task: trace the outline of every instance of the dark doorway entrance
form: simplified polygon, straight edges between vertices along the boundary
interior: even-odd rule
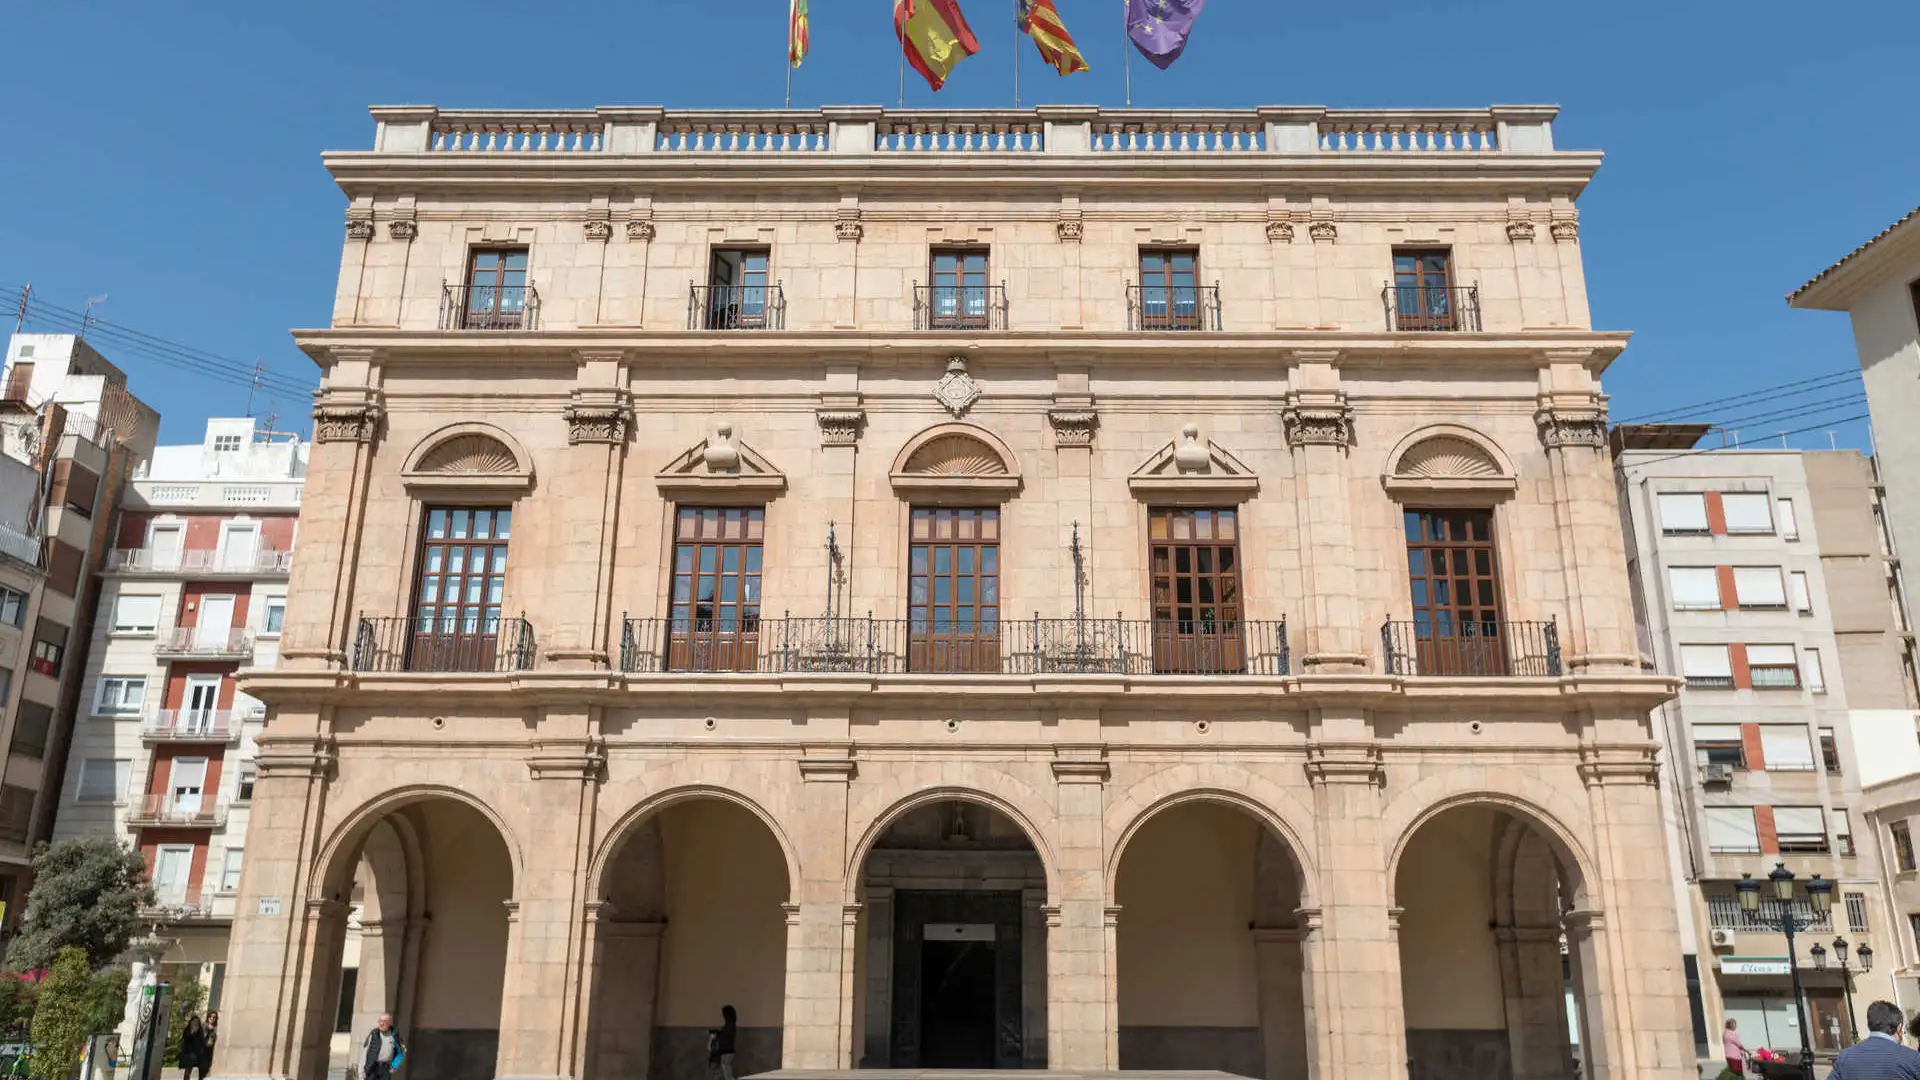
[[[991,941],[969,940],[952,941],[930,940],[922,942],[922,1044],[921,1065],[930,1068],[990,1068],[995,1066],[995,944]]]

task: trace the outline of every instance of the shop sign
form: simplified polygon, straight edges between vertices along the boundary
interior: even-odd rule
[[[1736,957],[1730,956],[1720,959],[1720,969],[1723,974],[1752,975],[1788,975],[1790,971],[1788,957]]]

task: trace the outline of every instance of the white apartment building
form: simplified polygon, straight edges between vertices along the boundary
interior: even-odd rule
[[[197,975],[212,1007],[218,1006],[253,785],[254,736],[266,718],[261,705],[236,688],[239,669],[275,666],[309,446],[301,438],[258,430],[252,418],[210,419],[201,443],[158,447],[128,484],[115,521],[55,835],[60,837],[107,832],[125,837],[143,852],[156,889],[160,952],[135,956],[135,982]]]
[[[1803,892],[1795,907],[1815,924],[1795,941],[1816,1053],[1833,1053],[1854,1042],[1867,1003],[1891,995],[1892,921],[1881,890],[1876,847],[1865,825],[1862,791],[1890,761],[1920,763],[1906,639],[1872,462],[1858,453],[1769,450],[1698,452],[1705,425],[1624,425],[1613,436],[1644,648],[1660,669],[1685,678],[1679,698],[1656,711],[1669,846],[1697,1042],[1704,1058],[1717,1058],[1723,1022],[1736,1018],[1748,1046],[1769,1046],[1795,1057],[1801,1044],[1785,936],[1755,928],[1739,912],[1734,883],[1747,873],[1760,880],[1782,863],[1803,882],[1815,875],[1836,883],[1830,917],[1818,919]],[[1858,974],[1862,955],[1881,958],[1878,968]],[[1852,977],[1838,970],[1841,954],[1851,954]]]

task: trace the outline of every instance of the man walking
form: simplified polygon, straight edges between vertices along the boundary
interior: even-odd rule
[[[393,1071],[401,1065],[405,1052],[404,1042],[394,1028],[391,1014],[383,1013],[378,1018],[376,1028],[369,1033],[363,1047],[361,1080],[389,1080]]]
[[[1868,1036],[1836,1057],[1829,1080],[1920,1080],[1920,1052],[1902,1045],[1900,1038],[1904,1017],[1900,1007],[1884,1001],[1874,1001],[1867,1010]]]

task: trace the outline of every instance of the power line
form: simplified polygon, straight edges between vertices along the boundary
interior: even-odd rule
[[[1678,422],[1661,418],[1682,418],[1699,410],[1730,404],[1753,403],[1752,399],[1787,396],[1786,392],[1800,387],[1802,393],[1823,389],[1849,379],[1857,379],[1861,376],[1858,368],[1846,368],[1801,380],[1776,385],[1736,395],[1691,404],[1668,407],[1634,417],[1622,419],[1616,423]]]
[[[1801,415],[1866,404],[1868,399],[1864,393],[1854,393],[1755,414],[1749,414],[1714,422],[1712,427],[1730,429],[1749,424],[1795,418]]]
[[[1676,459],[1714,453],[1737,452],[1739,448],[1731,447],[1711,447],[1711,448],[1692,450],[1632,463],[1622,468],[1640,468]],[[1861,413],[1855,415],[1831,420],[1788,431],[1772,433],[1769,438],[1782,437],[1835,427],[1852,422],[1867,419],[1869,414]]]

